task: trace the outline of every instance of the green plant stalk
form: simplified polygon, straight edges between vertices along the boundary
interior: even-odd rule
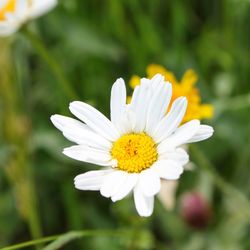
[[[22,31],[25,36],[36,50],[38,54],[47,64],[57,80],[57,82],[59,86],[58,87],[62,89],[66,95],[70,100],[74,100],[79,99],[78,96],[65,76],[61,68],[57,62],[49,52],[49,51],[41,40],[36,34],[32,32],[26,27],[22,29]]]
[[[46,237],[21,243],[6,247],[0,249],[1,250],[10,250],[19,249],[31,246],[38,245],[42,243],[53,242],[42,249],[47,250],[58,249],[65,245],[66,244],[76,239],[78,239],[84,237],[96,237],[100,236],[115,237],[130,237],[130,231],[126,230],[83,230],[81,231],[71,231],[63,234],[50,236]]]
[[[201,150],[195,145],[191,145],[190,147],[190,151],[193,158],[196,163],[197,163],[198,167],[205,171],[213,180],[215,184],[221,191],[221,192],[225,194],[233,204],[237,204],[243,208],[241,211],[243,216],[245,216],[249,221],[250,219],[250,202],[242,192],[223,179],[216,171],[214,167],[211,162],[207,159]]]
[[[4,111],[3,124],[2,128],[5,142],[16,149],[10,156],[4,169],[14,192],[17,206],[19,214],[22,216],[27,223],[32,237],[35,238],[40,238],[42,235],[40,222],[37,209],[35,192],[34,190],[33,175],[32,170],[27,162],[30,156],[27,149],[28,145],[29,129],[20,130],[20,126],[24,128],[24,124],[22,124],[27,117],[24,113],[18,85],[13,73],[13,64],[11,58],[11,48],[8,40],[2,40],[1,44],[0,73],[0,83],[1,91],[0,95],[3,101],[3,107]]]
[[[6,247],[1,248],[0,250],[6,250],[19,249],[27,247],[36,245],[44,243],[50,242],[57,239],[60,236],[58,235],[53,235],[55,236],[50,236],[38,239],[25,242],[21,243]]]

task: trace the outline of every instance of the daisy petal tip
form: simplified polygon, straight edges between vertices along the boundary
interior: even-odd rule
[[[72,108],[79,104],[79,101],[73,101],[69,103],[69,108]]]
[[[207,137],[208,135],[207,139],[213,136],[214,132],[215,132],[213,128],[211,126],[208,132],[208,133]]]
[[[144,217],[145,218],[150,217],[153,213],[153,211],[149,211],[145,212],[139,212],[137,213],[141,216],[139,217]]]
[[[73,181],[74,187],[77,189],[79,189],[79,185],[80,179],[81,179],[79,175],[75,177]]]
[[[86,103],[79,101],[74,101],[70,102],[69,106],[69,110],[70,108],[73,109],[71,108],[75,109],[73,108],[78,108],[78,107],[86,104]]]
[[[172,105],[172,106],[175,105],[180,105],[186,108],[188,103],[187,97],[183,96],[179,96],[181,97],[176,98]]]
[[[214,131],[213,127],[209,126],[210,125],[205,125],[201,124],[200,127],[199,131],[194,135],[195,136],[188,141],[191,142],[196,142],[205,140],[209,138],[213,135]]]
[[[75,177],[73,180],[75,185],[77,181],[79,181],[82,175],[78,175],[76,176]]]
[[[186,96],[182,96],[180,99],[186,104],[188,101]]]
[[[64,148],[62,152],[63,154],[69,157],[72,157],[70,156],[70,152],[71,152],[69,148]]]
[[[208,126],[210,130],[211,133],[214,133],[214,128],[212,126]]]
[[[57,119],[57,115],[51,115],[50,118],[50,120],[53,124],[56,123]]]
[[[113,89],[117,87],[119,87],[119,85],[122,85],[123,81],[123,79],[121,78],[117,78],[119,79],[115,79],[117,80],[113,83],[112,88]]]
[[[200,124],[200,120],[196,119],[192,120],[192,122],[195,126],[199,126]]]
[[[120,77],[120,78],[117,79],[117,82],[119,82],[119,84],[125,84],[124,79]]]
[[[54,114],[50,116],[50,120],[53,122],[56,122],[60,116],[61,115],[55,114]]]
[[[167,90],[172,92],[172,83],[168,81],[165,81],[164,83],[166,87]]]
[[[68,107],[71,112],[73,113],[73,111],[75,108],[75,101],[69,103],[69,107]]]
[[[157,73],[155,76],[155,78],[164,79],[165,78],[164,75],[160,74],[162,73]]]
[[[111,201],[114,203],[118,201],[119,199],[111,197]]]
[[[101,188],[100,190],[100,194],[104,197],[106,198],[110,198],[110,195],[109,194],[105,192],[106,191]]]
[[[52,115],[50,116],[50,120],[54,126],[58,129],[62,131],[63,129],[63,123],[61,117],[62,119],[62,116],[57,114]]]
[[[214,128],[212,126],[206,125],[207,133],[213,135],[214,131]]]

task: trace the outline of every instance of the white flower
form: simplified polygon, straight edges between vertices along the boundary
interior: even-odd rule
[[[57,0],[0,0],[0,36],[6,36],[10,35],[14,33],[19,29],[22,24],[29,20],[37,17],[42,15],[52,9],[57,4]]]
[[[75,188],[82,190],[99,190],[104,197],[110,198],[114,202],[122,199],[133,191],[136,208],[140,216],[150,216],[153,211],[154,197],[160,190],[161,183],[159,179],[175,180],[179,178],[183,171],[183,167],[188,161],[188,154],[180,146],[187,143],[203,140],[209,137],[214,133],[212,127],[200,124],[197,119],[180,126],[187,107],[187,101],[185,97],[181,97],[175,100],[167,114],[168,107],[172,93],[172,85],[164,81],[164,77],[158,74],[150,80],[143,78],[140,85],[135,88],[130,104],[126,104],[126,88],[123,80],[119,79],[114,83],[111,93],[111,121],[94,108],[85,103],[77,101],[71,103],[69,108],[72,113],[84,123],[74,119],[59,115],[53,115],[51,119],[54,125],[63,132],[65,137],[78,145],[63,149],[63,154],[77,160],[104,166],[103,170],[94,170],[78,175],[75,179]]]

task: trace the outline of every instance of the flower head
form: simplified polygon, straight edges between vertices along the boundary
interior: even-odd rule
[[[152,78],[155,74],[159,73],[163,75],[167,81],[172,82],[173,93],[172,98],[172,102],[177,98],[181,96],[186,96],[188,101],[188,105],[186,113],[183,119],[183,122],[189,121],[193,119],[209,119],[213,117],[213,106],[209,104],[202,104],[200,95],[199,90],[195,87],[196,81],[197,83],[198,78],[195,72],[191,69],[187,70],[180,81],[177,80],[174,74],[163,67],[162,65],[152,64],[147,67],[147,77]],[[137,75],[133,75],[130,81],[130,85],[133,89],[134,87],[140,84],[140,79]]]
[[[57,4],[57,0],[0,0],[0,36],[7,36],[12,34],[18,30],[20,26],[28,20],[31,19],[35,18],[47,12],[51,9]]]
[[[191,227],[195,229],[199,229],[200,230],[206,228],[211,221],[212,213],[212,209],[210,205],[206,200],[200,193],[196,192],[190,192],[184,194],[181,200],[181,214],[185,222]]]
[[[135,88],[130,104],[126,104],[126,88],[123,79],[118,79],[114,84],[111,91],[111,121],[90,105],[77,101],[71,103],[69,109],[80,121],[60,115],[53,115],[51,119],[54,125],[63,132],[65,137],[78,145],[63,149],[63,153],[71,158],[106,167],[101,170],[94,170],[78,175],[75,179],[75,188],[82,190],[99,190],[104,197],[110,198],[114,202],[122,199],[133,191],[136,209],[141,216],[149,216],[153,213],[154,196],[160,191],[161,185],[160,179],[175,180],[179,178],[183,171],[183,167],[188,161],[188,154],[180,146],[187,143],[204,140],[213,134],[212,126],[200,125],[199,120],[193,120],[179,127],[185,114],[188,100],[184,97],[177,98],[172,104],[168,113],[166,111],[171,102],[172,90],[172,85],[164,80],[162,75],[157,74],[151,80],[143,78],[140,85]]]

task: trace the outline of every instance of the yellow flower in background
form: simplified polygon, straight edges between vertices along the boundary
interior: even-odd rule
[[[172,85],[173,91],[173,95],[172,102],[177,98],[181,96],[185,96],[188,101],[188,105],[186,113],[183,122],[189,121],[193,119],[211,119],[213,116],[213,106],[209,104],[202,104],[200,94],[199,89],[194,86],[197,82],[198,78],[195,72],[191,69],[187,70],[180,81],[178,81],[173,73],[167,70],[167,69],[160,65],[152,64],[147,67],[147,78],[152,78],[155,74],[159,73],[164,76],[166,81],[169,81]],[[139,76],[134,75],[130,80],[130,85],[133,89],[140,84],[140,80]]]

